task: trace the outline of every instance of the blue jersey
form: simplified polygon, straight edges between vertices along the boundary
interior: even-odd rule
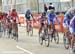
[[[75,16],[71,19],[70,24],[70,28],[72,28],[74,32],[75,30]]]
[[[63,23],[69,26],[70,24],[70,22],[71,18],[69,13],[66,13],[64,17]]]
[[[55,17],[58,23],[59,21],[57,16],[54,12],[54,14],[49,13],[48,16],[48,23],[50,23],[51,22],[53,26],[54,24],[54,19]]]
[[[31,15],[32,15],[30,10],[27,10],[25,16],[26,20],[30,20]]]

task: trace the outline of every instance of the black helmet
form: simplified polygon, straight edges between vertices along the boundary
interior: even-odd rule
[[[46,16],[46,12],[43,12],[42,15],[45,16]]]
[[[55,7],[51,6],[49,6],[49,10],[53,9],[54,11],[55,9]]]

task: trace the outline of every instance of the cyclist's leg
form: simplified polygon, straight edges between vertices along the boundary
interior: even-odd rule
[[[16,22],[16,29],[15,27],[16,33],[17,41],[18,39],[18,24]]]
[[[73,49],[75,38],[75,34],[74,30],[70,27],[70,34],[71,32],[70,38],[71,36],[70,43],[70,53],[74,52],[73,51]]]
[[[66,41],[67,44],[68,42],[68,33],[69,29],[68,25],[64,23],[63,26],[64,26],[64,30]]]
[[[39,35],[42,30],[42,25],[44,24],[40,23],[39,31]]]
[[[75,38],[73,33],[71,33],[71,38],[70,49],[70,53],[73,53],[73,49]]]
[[[70,28],[71,36],[71,43],[70,47],[73,48],[75,37],[75,33],[72,28]]]
[[[26,19],[26,29],[28,33],[28,23],[29,19]]]

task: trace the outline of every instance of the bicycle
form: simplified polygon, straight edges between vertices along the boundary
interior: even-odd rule
[[[11,38],[9,37],[13,38],[11,37],[12,35],[12,24],[11,19],[9,19],[8,26],[8,38]]]
[[[2,36],[2,21],[0,19],[0,39]]]
[[[55,28],[55,25],[48,25],[48,29],[49,27],[48,31],[50,38],[50,42],[54,41],[53,40],[54,38],[55,43],[58,44],[59,44],[59,37],[58,32]]]
[[[30,20],[28,21],[27,22],[27,26],[26,26],[28,37],[29,35],[33,36],[33,28],[31,24],[32,24],[32,21]]]
[[[63,41],[65,49],[69,49],[70,41],[70,32],[68,30],[68,43],[66,43],[66,39],[65,32],[63,36]]]
[[[12,28],[13,36],[16,41],[18,41],[18,27],[17,23],[15,23],[13,24],[14,28]]]
[[[42,46],[43,45],[43,41],[45,41],[45,46],[48,47],[49,47],[50,40],[50,36],[48,34],[48,25],[44,23],[44,26],[42,28],[40,33],[39,34],[39,42]]]

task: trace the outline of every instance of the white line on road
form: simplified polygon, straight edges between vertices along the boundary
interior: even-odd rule
[[[19,46],[16,46],[17,48],[29,54],[33,54],[33,53]]]

